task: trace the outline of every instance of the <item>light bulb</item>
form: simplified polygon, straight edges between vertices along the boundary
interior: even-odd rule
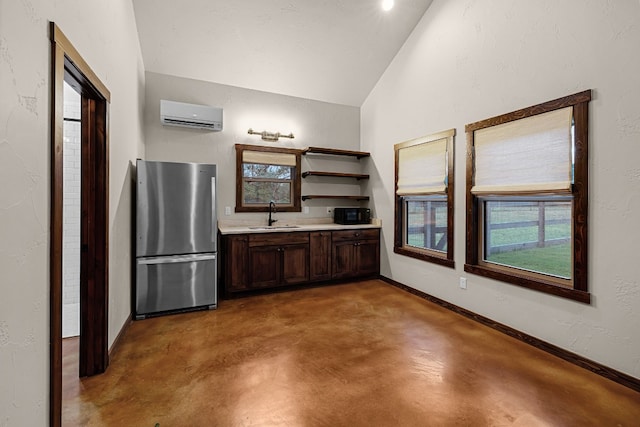
[[[384,11],[388,11],[392,9],[394,5],[394,0],[383,0],[382,3],[382,7]]]

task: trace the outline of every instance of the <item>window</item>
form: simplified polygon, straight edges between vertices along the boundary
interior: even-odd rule
[[[394,145],[395,157],[395,187],[396,191],[394,252],[400,254],[436,263],[454,268],[453,253],[453,198],[454,188],[453,159],[453,140],[455,129]]]
[[[467,125],[467,215],[467,241],[465,271],[587,303],[591,301],[587,288],[588,137],[588,103],[591,98],[591,91],[580,93]]]
[[[301,208],[300,174],[301,150],[294,149],[236,144],[236,212],[268,212],[269,201],[275,201],[278,211],[294,211],[299,212]]]

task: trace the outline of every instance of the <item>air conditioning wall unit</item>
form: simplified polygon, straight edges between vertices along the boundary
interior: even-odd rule
[[[165,125],[185,127],[215,131],[221,131],[223,127],[223,112],[222,108],[203,105],[192,104],[166,100],[161,100],[160,111],[161,119],[161,123]]]

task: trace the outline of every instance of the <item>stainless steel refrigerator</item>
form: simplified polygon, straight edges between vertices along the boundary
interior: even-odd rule
[[[142,319],[150,315],[204,308],[217,308],[217,234],[216,209],[216,165],[191,163],[158,162],[137,160],[136,221],[136,264],[135,319]]]

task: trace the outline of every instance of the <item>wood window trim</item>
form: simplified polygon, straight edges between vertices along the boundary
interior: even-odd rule
[[[588,194],[588,104],[591,99],[591,89],[578,93],[477,122],[464,126],[467,137],[466,188],[466,261],[464,267],[465,271],[474,274],[589,304],[592,298],[588,291],[587,269],[588,265],[587,252]],[[572,223],[573,233],[572,245],[573,265],[573,287],[563,286],[552,280],[546,280],[516,269],[507,271],[479,262],[481,240],[479,218],[481,209],[479,198],[472,193],[474,166],[473,150],[474,144],[474,131],[566,107],[573,106],[573,114],[575,130],[574,137],[574,182],[572,187],[573,203]]]
[[[394,208],[394,253],[444,266],[451,268],[455,268],[454,256],[454,195],[455,191],[454,156],[455,128],[447,131],[442,132],[425,137],[423,143],[425,143],[443,138],[447,138],[447,149],[449,153],[447,160],[447,188],[446,192],[447,208],[447,254],[442,254],[437,252],[424,249],[417,249],[411,248],[403,244],[404,223],[405,221],[404,216],[403,197],[395,193],[398,187],[398,175],[399,157],[396,149],[394,152],[394,195],[395,199]]]
[[[236,154],[236,201],[235,212],[268,212],[269,206],[244,206],[242,190],[243,188],[243,173],[242,169],[243,159],[243,153],[245,150],[288,154],[294,154],[296,157],[296,164],[292,179],[291,198],[291,205],[287,206],[278,205],[276,209],[280,212],[301,212],[301,155],[303,150],[297,149],[278,147],[274,147],[240,144],[235,144]]]

